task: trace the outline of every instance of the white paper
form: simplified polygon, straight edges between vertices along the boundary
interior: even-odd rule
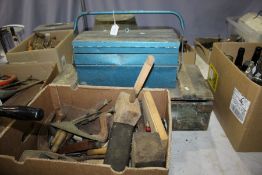
[[[232,97],[230,104],[230,109],[237,119],[243,124],[245,120],[246,115],[250,105],[250,101],[246,98],[235,88],[234,89]]]
[[[212,69],[210,67],[209,70],[209,78],[212,79],[214,78],[214,74]]]
[[[110,35],[117,36],[119,27],[117,24],[113,24],[110,31]]]

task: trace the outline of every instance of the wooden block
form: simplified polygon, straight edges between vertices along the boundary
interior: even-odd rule
[[[132,144],[131,158],[132,166],[135,167],[164,167],[165,165],[165,151],[164,147],[163,147],[158,133],[139,132],[135,132],[133,135]]]
[[[122,123],[132,125],[130,126],[135,126],[141,116],[141,111],[139,102],[137,99],[133,102],[135,103],[130,103],[129,99],[130,95],[129,93],[124,92],[120,92],[115,105],[115,109],[114,122]]]
[[[151,132],[155,132],[159,134],[161,140],[164,147],[165,148],[167,147],[168,141],[168,137],[167,133],[163,124],[159,113],[156,106],[153,98],[150,91],[144,91],[142,100],[143,114],[147,121],[148,121],[151,128]]]

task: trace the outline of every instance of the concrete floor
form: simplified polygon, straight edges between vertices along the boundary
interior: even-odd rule
[[[170,170],[169,174],[182,175],[250,175],[262,175],[262,153],[243,153],[235,152],[224,132],[221,126],[216,118],[215,114],[212,112],[208,130],[206,131],[173,131],[172,136],[171,160],[170,165]],[[196,64],[198,65],[202,73],[205,78],[207,77],[208,66],[201,58],[197,56]]]

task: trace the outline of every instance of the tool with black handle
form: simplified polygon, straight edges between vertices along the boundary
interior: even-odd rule
[[[37,108],[26,106],[0,106],[0,117],[5,117],[14,119],[19,120],[27,120],[25,121],[32,120],[37,120],[37,121],[41,120],[44,116],[44,112],[41,108]]]

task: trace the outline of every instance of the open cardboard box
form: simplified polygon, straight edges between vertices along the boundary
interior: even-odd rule
[[[67,63],[68,64],[72,64],[72,41],[74,36],[73,35],[73,30],[64,30],[58,31],[60,30],[56,31],[47,31],[49,32],[51,37],[55,36],[57,41],[59,41],[55,48],[42,49],[36,50],[27,51],[28,46],[28,42],[34,37],[34,34],[30,35],[28,38],[23,41],[16,47],[10,50],[7,54],[7,58],[10,63],[19,62],[56,62],[58,66],[59,71],[63,71],[63,65]]]
[[[195,64],[196,57],[196,53],[195,49],[188,44],[187,45],[188,50],[185,52],[183,52],[183,55],[180,51],[179,55],[179,59],[182,64],[182,55],[183,57],[183,64]]]
[[[221,43],[215,43],[213,49],[211,56],[209,73],[208,76],[208,81],[214,92],[214,111],[228,138],[236,151],[262,151],[262,110],[261,106],[262,102],[262,87],[252,81],[242,72],[235,66],[228,56],[232,56],[235,60],[238,50],[241,46],[245,48],[244,60],[250,60],[256,47],[258,46],[262,47],[262,43],[244,43],[225,42]]]
[[[44,80],[44,83],[39,90],[32,95],[33,96],[34,96],[44,87],[48,84],[51,83],[58,73],[58,71],[57,67],[55,63],[16,63],[12,64],[6,64],[0,65],[0,75],[7,74],[14,74],[17,76],[18,80],[23,80],[27,78],[32,75],[32,77],[40,80]],[[0,117],[0,138],[9,127],[11,127],[12,123],[15,120]],[[16,105],[25,105],[23,104],[19,104],[17,101]]]
[[[209,42],[218,42],[222,39],[218,38],[195,38],[194,44],[196,53],[197,53],[208,65],[210,61],[210,57],[212,49],[213,48],[206,48],[204,44],[202,43]]]
[[[32,122],[20,122],[16,121],[0,138],[0,164],[1,174],[22,174],[26,175],[35,174],[42,175],[46,174],[55,175],[69,175],[73,174],[76,175],[89,174],[96,175],[118,174],[133,175],[137,174],[168,175],[170,157],[172,121],[171,116],[171,112],[170,99],[168,90],[160,89],[150,89],[161,117],[165,117],[168,125],[168,134],[169,138],[166,153],[166,163],[165,167],[158,167],[136,168],[127,167],[123,172],[114,172],[109,165],[101,164],[95,164],[76,162],[71,162],[59,160],[35,159],[27,159],[23,162],[16,161],[24,150],[33,149],[37,149],[37,134],[39,129],[39,125],[34,125],[31,134],[27,136],[25,140],[21,143],[21,138],[22,138],[26,129],[32,127]],[[113,101],[106,107],[105,111],[113,106],[115,103],[116,99],[121,91],[131,92],[131,88],[127,89],[112,87],[79,86],[75,91],[66,85],[59,85],[51,84],[41,91],[29,106],[40,107],[45,111],[45,116],[42,122],[44,122],[50,114],[53,111],[62,104],[72,105],[83,108],[89,108],[95,105],[99,101],[106,99],[110,99]],[[141,99],[141,94],[138,98]]]

